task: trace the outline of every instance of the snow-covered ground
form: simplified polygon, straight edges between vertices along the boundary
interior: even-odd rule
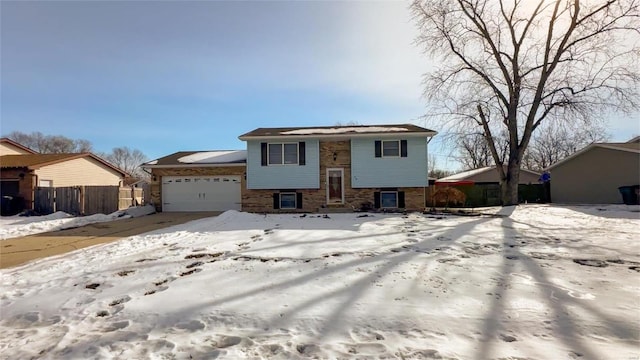
[[[57,212],[49,215],[41,216],[18,216],[0,217],[0,240],[59,230],[67,229],[87,225],[94,223],[106,222],[151,214],[156,211],[152,205],[136,207],[118,211],[108,215],[102,214],[97,214],[81,217],[74,217],[64,212]]]
[[[331,214],[328,219],[317,215],[258,215],[229,211],[215,218],[204,219],[45,260],[1,272],[0,352],[3,358],[232,359],[375,359],[638,359],[640,355],[640,220],[637,206],[570,207],[533,205],[495,210],[495,216],[467,217],[448,216]]]

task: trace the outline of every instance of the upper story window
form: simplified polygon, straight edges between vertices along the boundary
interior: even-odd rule
[[[392,158],[395,157],[408,157],[408,151],[407,140],[375,140],[375,158],[388,157]]]
[[[400,155],[400,141],[398,140],[394,140],[390,141],[382,141],[382,156],[385,157],[399,157]]]
[[[298,143],[268,143],[268,165],[298,165]]]
[[[306,165],[306,150],[305,141],[300,142],[292,142],[270,143],[262,142],[260,146],[261,166],[278,165],[297,165],[302,166]]]

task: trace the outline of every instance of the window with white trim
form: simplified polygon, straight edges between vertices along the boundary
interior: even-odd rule
[[[395,191],[384,191],[380,193],[380,204],[381,208],[397,208],[398,206],[398,193]]]
[[[298,143],[268,143],[268,165],[298,165]]]
[[[296,209],[297,207],[296,201],[297,195],[296,193],[280,193],[280,209]]]
[[[400,157],[400,141],[398,140],[383,140],[382,143],[382,156],[385,157]]]

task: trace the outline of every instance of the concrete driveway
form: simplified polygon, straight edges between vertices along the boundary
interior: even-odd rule
[[[188,222],[194,220],[219,215],[219,212],[199,212],[179,213],[163,212],[140,217],[93,224],[75,228],[9,239],[0,241],[0,268],[8,268],[23,264],[29,261],[65,253],[90,246],[112,242],[127,237]]]

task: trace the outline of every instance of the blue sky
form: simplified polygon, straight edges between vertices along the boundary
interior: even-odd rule
[[[421,75],[430,69],[428,60],[413,43],[416,33],[405,2],[283,2],[84,1],[18,2],[2,1],[0,5],[1,25],[1,133],[37,131],[90,140],[97,151],[108,152],[112,147],[127,146],[140,149],[151,159],[182,150],[243,149],[245,145],[236,137],[257,127],[332,125],[353,122],[362,124],[409,123],[425,126],[420,116],[428,112],[422,93]],[[637,119],[616,119],[612,123],[612,140],[624,141],[638,131]],[[437,136],[430,148],[437,156],[436,167],[454,169],[459,166]]]

